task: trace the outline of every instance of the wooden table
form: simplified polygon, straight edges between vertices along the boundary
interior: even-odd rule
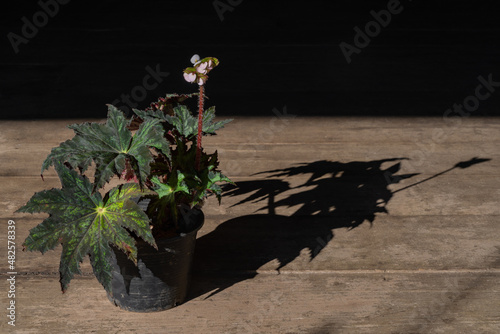
[[[189,300],[174,309],[154,314],[140,314],[125,312],[110,304],[103,289],[93,276],[87,259],[82,265],[83,276],[76,276],[66,294],[61,294],[58,279],[60,247],[45,254],[21,252],[21,245],[31,228],[40,223],[44,215],[13,214],[37,191],[60,186],[53,170],[45,173],[45,182],[39,177],[41,164],[51,148],[72,137],[72,132],[64,126],[81,120],[5,121],[0,122],[1,241],[4,257],[0,263],[3,291],[0,296],[3,313],[0,332],[31,333],[422,333],[500,333],[500,176],[500,118],[463,118],[451,123],[439,118],[320,118],[271,116],[259,118],[237,118],[217,135],[206,140],[207,151],[219,150],[223,171],[237,182],[238,188],[228,189],[220,207],[212,197],[205,204],[206,223],[199,232]],[[8,289],[7,222],[15,220],[17,249],[15,267],[16,328],[7,324]]]

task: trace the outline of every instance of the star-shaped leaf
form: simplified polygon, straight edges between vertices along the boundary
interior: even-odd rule
[[[140,117],[144,119],[157,119],[161,121],[165,121],[172,125],[179,133],[181,135],[188,139],[193,139],[197,136],[198,130],[198,118],[192,115],[188,108],[182,104],[173,108],[175,116],[166,115],[162,110],[149,110],[143,111],[134,109],[134,112]],[[202,132],[211,135],[215,134],[217,130],[224,127],[224,125],[232,121],[231,119],[215,122],[213,122],[215,115],[215,107],[211,107],[205,111],[203,115]]]
[[[214,171],[212,166],[210,166],[202,172],[199,179],[199,189],[205,189],[205,191],[200,193],[197,199],[199,201],[201,201],[203,197],[207,196],[210,192],[215,194],[220,204],[221,201],[222,191],[221,187],[217,184],[220,182],[227,182],[234,185],[233,181],[219,171]]]
[[[128,128],[129,123],[122,112],[112,105],[108,105],[109,109],[107,122],[105,124],[93,123],[76,124],[68,126],[75,131],[75,137],[62,143],[59,147],[54,148],[43,163],[41,173],[56,161],[66,162],[74,168],[84,172],[94,160],[96,165],[95,178],[93,191],[107,183],[113,175],[121,175],[126,167],[126,161],[128,160],[142,186],[150,172],[150,164],[153,160],[150,148],[156,148],[168,157],[170,153],[169,144],[163,136],[163,130],[160,124],[160,120],[151,118],[141,124],[134,136]]]
[[[224,125],[232,121],[232,119],[222,120],[223,121],[213,122],[213,121],[215,117],[215,107],[212,106],[203,113],[203,132],[207,134],[215,134],[216,131],[224,127]]]
[[[156,177],[152,178],[152,181],[155,186],[155,192],[158,194],[159,198],[167,197],[171,197],[177,192],[182,192],[186,194],[190,194],[190,191],[184,181],[185,175],[180,171],[178,169],[176,174],[172,173],[169,179],[167,184],[163,183]]]
[[[156,247],[149,225],[149,218],[131,198],[147,195],[153,193],[149,191],[142,191],[138,185],[134,183],[125,184],[114,188],[103,198],[99,192],[93,192],[93,186],[87,178],[68,168],[59,162],[55,162],[55,167],[62,184],[62,189],[53,189],[37,193],[21,208],[16,211],[30,213],[45,212],[51,215],[31,231],[24,243],[24,247],[30,251],[40,251],[44,253],[62,243],[63,248],[60,265],[60,279],[62,290],[66,290],[75,273],[81,273],[79,265],[88,253],[94,272],[97,278],[107,291],[111,291],[111,266],[108,260],[112,250],[110,244],[125,252],[132,261],[137,262],[137,250],[134,238],[129,234],[129,230],[150,244]]]

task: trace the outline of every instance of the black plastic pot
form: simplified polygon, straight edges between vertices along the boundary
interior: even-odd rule
[[[190,280],[190,273],[197,232],[204,223],[204,217],[201,210],[195,209],[188,216],[185,226],[186,232],[177,237],[157,240],[158,251],[140,239],[137,244],[138,250],[138,263],[137,267],[121,250],[115,249],[111,261],[113,267],[111,293],[108,292],[108,299],[117,306],[125,310],[136,312],[152,312],[166,310],[180,304],[185,300]]]

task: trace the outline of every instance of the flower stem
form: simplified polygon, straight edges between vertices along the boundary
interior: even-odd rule
[[[195,162],[196,168],[196,170],[199,170],[200,166],[201,150],[202,134],[203,124],[203,115],[204,93],[204,85],[200,85],[199,88],[200,88],[199,93],[199,100],[198,121],[198,128],[197,143],[196,158]]]

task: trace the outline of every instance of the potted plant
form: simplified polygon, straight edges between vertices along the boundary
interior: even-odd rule
[[[141,312],[164,310],[181,303],[185,299],[196,233],[203,223],[203,214],[200,209],[206,197],[212,193],[221,200],[220,182],[232,182],[218,170],[218,151],[210,154],[204,151],[202,145],[202,135],[213,135],[230,120],[214,122],[215,107],[204,110],[204,86],[208,78],[207,73],[219,64],[218,59],[211,57],[201,59],[196,55],[191,59],[193,66],[184,70],[184,78],[189,82],[198,84],[200,92],[186,95],[170,94],[154,103],[145,110],[133,110],[135,115],[129,119],[115,107],[109,104],[106,123],[87,123],[70,125],[76,136],[54,148],[42,164],[42,173],[51,166],[55,168],[63,188],[39,191],[16,212],[36,213],[43,212],[50,214],[48,218],[31,230],[23,245],[24,250],[45,252],[62,243],[60,267],[60,283],[64,293],[75,273],[80,273],[80,263],[88,253],[94,274],[105,289],[110,300],[124,309]],[[198,97],[198,117],[193,116],[184,102],[194,96]]]

